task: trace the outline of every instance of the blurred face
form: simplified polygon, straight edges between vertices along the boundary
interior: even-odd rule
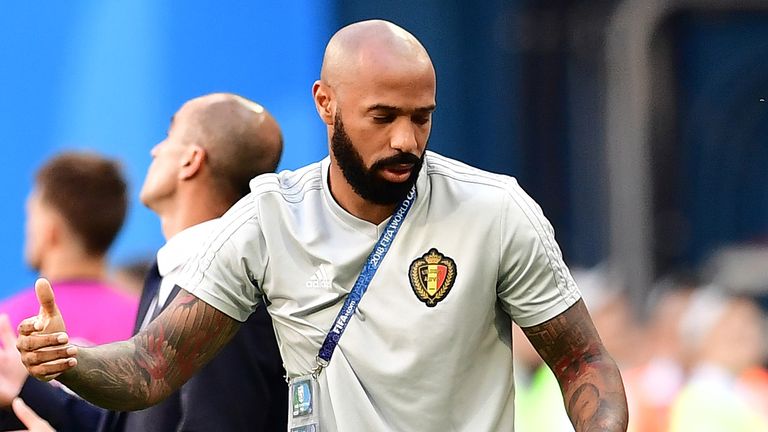
[[[35,188],[29,196],[26,203],[25,245],[25,262],[32,268],[36,270],[40,269],[46,249],[49,247],[53,233],[54,225],[56,216],[55,212],[43,203],[39,192]]]
[[[632,316],[631,306],[622,294],[618,294],[592,313],[593,322],[607,351],[611,354],[620,366],[633,364],[642,353],[641,347],[639,347],[636,339],[638,330]]]
[[[723,365],[737,374],[749,367],[760,366],[765,359],[765,348],[764,317],[758,307],[750,301],[742,299],[732,301],[712,331],[709,341],[709,349],[717,350],[717,357]]]
[[[435,77],[431,64],[411,63],[369,65],[367,69],[362,67],[353,82],[345,82],[338,87],[336,108],[331,139],[331,151],[332,157],[355,192],[367,201],[379,204],[395,204],[405,196],[416,179],[423,160],[431,127],[432,113],[435,107]]]
[[[185,162],[185,152],[188,148],[188,137],[190,132],[186,121],[187,115],[183,106],[172,120],[166,138],[151,149],[152,161],[146,175],[140,194],[140,198],[143,204],[156,211],[159,204],[168,198],[173,196],[176,190],[179,173]]]

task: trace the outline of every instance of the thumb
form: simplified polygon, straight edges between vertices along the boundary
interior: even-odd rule
[[[40,307],[40,313],[45,317],[52,317],[60,314],[56,305],[53,290],[49,281],[44,278],[39,278],[35,283],[35,291]]]

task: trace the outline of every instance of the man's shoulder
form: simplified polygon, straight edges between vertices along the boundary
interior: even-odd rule
[[[57,296],[57,300],[65,300],[71,297],[81,298],[79,297],[93,298],[94,294],[106,299],[114,300],[121,303],[131,304],[137,301],[134,297],[124,292],[122,288],[109,281],[93,280],[78,280],[76,281],[52,281],[53,287]],[[11,308],[31,304],[35,306],[39,306],[35,292],[34,287],[27,287],[4,299],[0,300],[0,313],[7,307]]]
[[[138,303],[138,298],[128,294],[115,285],[105,281],[74,281],[58,282],[54,281],[53,286],[59,306],[71,310],[80,310],[92,312],[88,305],[97,304],[102,306],[117,320],[135,313]],[[7,298],[0,301],[0,313],[8,314],[13,328],[23,319],[35,315],[40,307],[33,287],[29,287],[19,291]]]
[[[508,192],[519,187],[515,178],[510,175],[490,172],[470,165],[461,161],[444,156],[429,150],[425,158],[426,173],[433,187],[467,190],[477,193],[484,191],[491,193],[501,193]]]
[[[120,305],[128,307],[135,307],[138,302],[138,297],[126,291],[124,287],[112,281],[95,281],[89,284],[84,284],[80,287],[76,285],[71,287],[73,292],[77,292],[78,288],[84,287],[89,286],[96,292],[102,293],[104,299],[112,302],[116,305]]]
[[[124,287],[107,280],[84,280],[78,281],[53,282],[53,287],[57,300],[61,308],[70,311],[72,315],[79,314],[90,316],[100,315],[113,317],[114,322],[132,322],[138,307],[139,299],[137,295],[130,294]],[[99,312],[92,310],[91,305],[99,304]]]

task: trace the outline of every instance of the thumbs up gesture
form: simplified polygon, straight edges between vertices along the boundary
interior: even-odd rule
[[[66,332],[65,324],[62,316],[56,304],[52,287],[49,281],[44,278],[39,278],[35,284],[35,291],[40,307],[38,315],[34,323],[34,329],[39,332],[44,333]]]
[[[35,284],[35,290],[40,306],[38,315],[24,320],[18,326],[19,337],[17,343],[17,348],[21,354],[21,358],[29,373],[39,379],[46,381],[53,379],[62,373],[76,365],[77,361],[74,357],[77,353],[77,347],[68,344],[69,340],[63,318],[55,302],[54,293],[49,281],[41,277]]]

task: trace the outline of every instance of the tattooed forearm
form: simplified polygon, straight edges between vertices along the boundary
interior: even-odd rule
[[[622,381],[618,368],[613,360],[605,350],[583,303],[579,301],[566,312],[540,325],[523,329],[529,340],[555,374],[562,389],[567,412],[577,432],[588,431],[626,431],[628,419],[627,405]]]
[[[134,410],[153,405],[168,396],[214,356],[231,338],[239,328],[239,323],[185,291],[183,289],[170,305],[145,329],[129,340],[91,348],[80,348],[77,366],[59,377],[60,381],[94,404],[110,409],[121,410]]]

